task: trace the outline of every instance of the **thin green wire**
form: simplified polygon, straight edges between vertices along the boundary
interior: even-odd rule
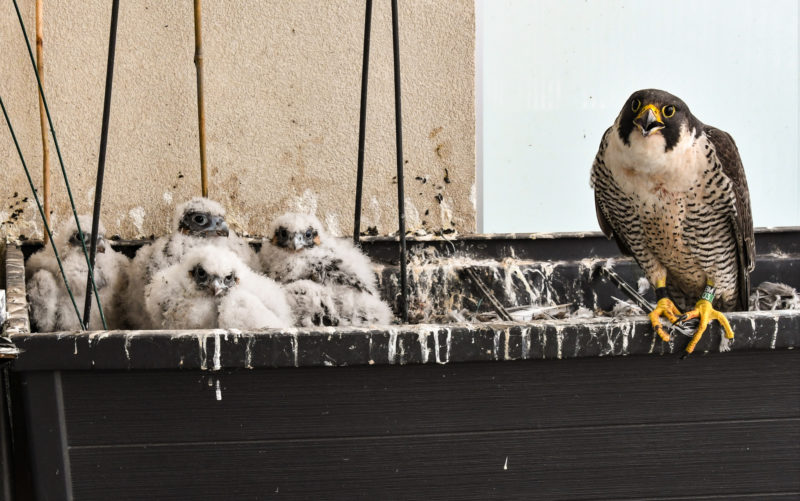
[[[87,251],[83,232],[80,226],[79,220],[62,157],[49,110],[45,97],[42,84],[38,73],[35,61],[24,23],[18,5],[17,0],[12,0],[15,8],[20,25],[23,34],[43,105],[45,110],[64,181],[80,239],[83,252],[87,264],[98,309],[104,330],[108,329],[104,314],[95,283],[94,276],[94,266],[91,262]],[[88,324],[90,319],[83,319],[82,323]]]
[[[27,177],[36,203],[38,208],[57,261],[60,270],[66,287],[80,324],[81,330],[86,330],[84,322],[82,321],[80,313],[73,294],[64,271],[62,263],[59,255],[49,226],[46,219],[43,207],[40,202],[33,182],[22,153],[4,104],[1,96],[0,99],[0,106],[4,116]]]

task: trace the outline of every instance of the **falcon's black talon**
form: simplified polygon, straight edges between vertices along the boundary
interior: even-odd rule
[[[691,354],[688,352],[686,352],[684,351],[679,358],[680,360],[684,360],[688,358]]]
[[[687,320],[687,314],[684,314],[677,318],[675,322],[672,322],[672,325],[676,325],[682,323]]]

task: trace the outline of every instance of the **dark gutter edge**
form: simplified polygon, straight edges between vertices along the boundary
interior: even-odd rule
[[[101,331],[81,333],[16,334],[13,339],[22,352],[11,368],[16,371],[57,370],[196,369],[214,371],[225,369],[364,365],[390,365],[579,358],[583,357],[680,354],[689,339],[681,336],[667,344],[657,340],[646,317],[631,317],[622,319],[576,319],[514,323],[390,326],[365,328],[268,330],[256,332],[243,332],[235,330],[175,331]],[[731,348],[735,351],[790,350],[800,347],[800,311],[775,311],[771,312],[736,312],[728,315],[737,337]],[[720,327],[713,323],[688,361],[718,351],[720,340]]]

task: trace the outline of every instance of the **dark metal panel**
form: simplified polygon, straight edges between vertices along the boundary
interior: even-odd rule
[[[622,357],[575,360],[393,367],[310,368],[206,373],[186,371],[78,372],[62,373],[69,446],[208,441],[319,439],[341,436],[386,436],[412,434],[459,433],[480,430],[536,429],[591,426],[599,424],[638,425],[724,419],[779,419],[800,417],[800,351],[725,353],[681,361],[671,357]]]
[[[31,471],[35,487],[36,499],[43,500],[69,500],[73,499],[70,466],[67,448],[67,431],[64,415],[64,405],[60,372],[30,372],[21,374],[22,395],[24,399]]]
[[[454,251],[480,259],[503,259],[507,257],[541,260],[580,260],[588,257],[601,258],[620,257],[620,252],[615,242],[608,239],[600,232],[579,232],[569,233],[474,234],[455,235],[445,238],[440,236],[406,237],[409,252],[425,247],[431,247],[446,255]],[[780,228],[755,228],[756,254],[800,254],[800,227],[784,227]],[[382,263],[397,264],[397,237],[377,237],[361,236],[360,245],[369,256]],[[115,239],[113,247],[131,257],[149,240],[125,240]],[[26,258],[42,247],[41,242],[29,241],[22,248]],[[260,248],[261,239],[249,238],[250,244],[256,249]]]
[[[45,333],[13,336],[15,343],[22,351],[13,366],[16,371],[42,370],[133,369],[202,369],[361,365],[428,364],[476,361],[504,361],[524,359],[553,359],[648,354],[678,354],[690,338],[677,335],[669,344],[657,339],[646,317],[630,317],[611,320],[601,317],[593,319],[580,319],[510,323],[387,326],[383,330],[364,328],[340,328],[273,330],[246,332],[231,330],[179,331],[105,331],[90,333]],[[732,350],[780,350],[800,347],[800,311],[736,312],[727,315],[736,334]],[[718,351],[721,328],[714,322],[697,346],[696,354]]]
[[[634,496],[646,497],[783,493],[800,491],[800,419],[674,423],[658,422],[633,427],[608,425],[577,429],[489,431],[450,435],[415,435],[386,438],[376,437],[299,441],[150,445],[107,448],[83,448],[72,451],[76,496],[81,499],[263,499],[277,497],[287,499],[425,499],[429,500],[544,499],[621,499]]]
[[[10,374],[8,363],[2,363],[0,366],[0,497],[4,501],[11,501],[13,497],[14,486],[13,481],[13,476],[14,466],[12,460],[12,452],[13,448],[12,439],[12,432],[10,418],[11,414],[9,389],[10,389],[10,384],[9,380]]]

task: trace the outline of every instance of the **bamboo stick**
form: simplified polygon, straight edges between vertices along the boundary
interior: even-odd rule
[[[197,84],[198,117],[199,139],[201,170],[201,188],[203,197],[208,197],[208,186],[206,162],[205,117],[203,86],[203,63],[202,40],[202,21],[201,0],[194,0],[195,53],[194,61],[196,66]]]
[[[41,94],[39,94],[39,101],[40,121],[42,140],[42,193],[44,214],[49,225],[50,222],[50,179],[49,156],[49,147],[46,116]],[[37,70],[40,80],[43,84],[44,78],[43,71],[44,67],[43,58],[43,0],[36,0],[35,5],[36,58],[37,60]]]

